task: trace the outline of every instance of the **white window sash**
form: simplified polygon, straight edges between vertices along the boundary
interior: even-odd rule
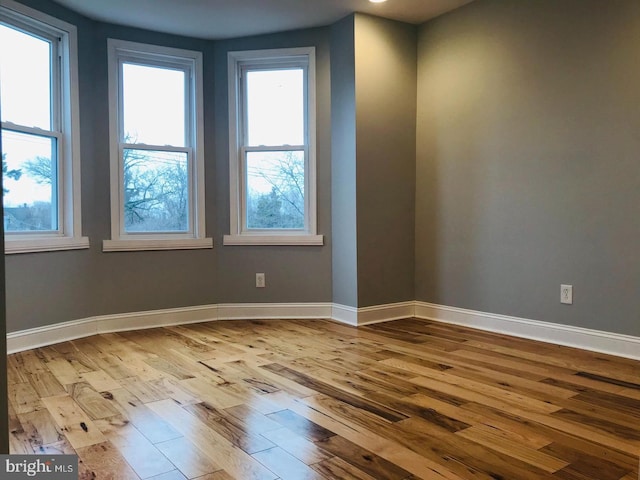
[[[109,66],[111,171],[111,224],[112,238],[103,242],[103,251],[161,250],[203,248],[213,248],[212,238],[205,238],[203,129],[202,56],[201,52],[109,39],[108,44]],[[187,231],[169,232],[158,231],[138,232],[126,231],[124,215],[124,149],[164,152],[181,152],[186,154],[188,183],[188,227]],[[126,142],[124,137],[123,64],[130,64],[177,70],[185,72],[184,94],[185,98],[185,146],[157,145]]]
[[[315,49],[311,47],[303,48],[234,52],[228,53],[229,109],[230,128],[229,137],[230,175],[230,234],[224,236],[224,243],[231,245],[253,244],[272,245],[323,245],[323,237],[317,234],[317,215],[315,145]],[[246,154],[253,151],[304,151],[304,229],[247,229],[247,173]],[[279,145],[255,146],[246,144],[247,135],[246,72],[260,70],[270,70],[299,68],[303,70],[304,86],[304,145]]]
[[[43,232],[5,232],[5,250],[7,254],[77,249],[89,247],[89,240],[81,235],[80,135],[79,116],[77,46],[76,27],[63,21],[11,0],[3,0],[0,6],[0,20],[8,26],[50,42],[51,46],[51,131],[3,121],[2,129],[44,137],[55,138],[57,148],[56,153],[56,185],[58,230]]]

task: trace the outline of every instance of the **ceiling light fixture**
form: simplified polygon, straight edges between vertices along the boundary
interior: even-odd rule
[[[368,0],[372,3],[382,3],[386,1],[387,0]]]

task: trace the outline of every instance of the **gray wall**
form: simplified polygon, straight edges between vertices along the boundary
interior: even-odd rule
[[[355,18],[355,44],[357,188],[357,250],[358,272],[358,307],[414,300],[414,229],[416,134],[416,26],[365,15],[357,14]]]
[[[96,23],[45,0],[21,1],[79,26],[83,212],[84,232],[93,244],[89,251],[13,255],[6,258],[7,330],[15,331],[94,315],[214,303],[243,302],[333,302],[360,307],[410,299],[604,330],[639,335],[640,224],[635,220],[640,199],[640,169],[636,168],[640,145],[640,63],[640,3],[628,1],[576,0],[479,0],[421,26],[416,46],[416,27],[356,14],[330,27],[218,42],[209,42]],[[214,238],[215,250],[162,252],[102,253],[101,242],[109,236],[109,217],[106,37],[202,50],[205,56],[205,148],[208,234]],[[221,245],[229,224],[226,52],[230,50],[284,47],[316,45],[318,65],[318,223],[325,247],[242,247]],[[559,305],[559,284],[574,284],[574,306]],[[254,273],[267,273],[267,289],[255,289]]]
[[[94,269],[96,244],[91,251],[82,251],[12,255],[5,257],[6,266],[7,328],[8,332],[41,326],[74,319],[87,317],[94,302]],[[91,74],[94,67],[93,50],[94,46],[93,23],[87,19],[45,0],[26,0],[21,3],[76,25],[78,30],[79,66],[82,72],[79,78],[79,85],[81,129],[82,194],[83,231],[96,243],[92,225],[101,219],[93,213],[95,204],[93,164],[95,160],[93,116],[94,80]],[[103,220],[108,223],[108,216]]]
[[[416,28],[406,24],[355,13],[334,24],[331,29],[332,105],[332,153],[333,299],[335,303],[355,307],[362,307],[414,300],[414,201],[416,93]]]
[[[331,97],[332,157],[331,208],[333,237],[332,242],[332,288],[333,302],[352,307],[358,307],[357,221],[356,202],[356,118],[355,63],[355,21],[353,14],[331,26]]]
[[[331,162],[330,61],[329,28],[319,28],[216,42],[214,52],[215,77],[210,87],[215,94],[215,129],[211,133],[215,143],[216,187],[217,194],[215,200],[217,216],[215,241],[218,266],[216,273],[220,303],[237,302],[331,302]],[[227,69],[227,55],[228,51],[297,47],[316,46],[316,93],[317,97],[316,138],[318,233],[324,235],[325,244],[321,246],[222,246],[222,236],[229,233],[229,152]],[[266,275],[266,288],[256,289],[254,275],[263,271]]]
[[[83,234],[90,238],[91,250],[11,255],[6,257],[7,307],[7,328],[9,332],[42,326],[96,315],[216,303],[215,272],[215,254],[210,250],[190,251],[102,253],[102,240],[110,238],[107,59],[106,39],[110,37],[202,51],[207,43],[203,41],[114,26],[91,21],[50,2],[24,0],[25,4],[73,24],[78,28],[81,136],[82,200]],[[210,206],[214,197],[213,163],[210,159],[207,166],[207,199]],[[209,209],[207,216],[208,233],[213,234],[213,209]],[[208,160],[212,157],[209,151],[205,151]]]
[[[640,336],[640,224],[637,211],[640,204],[640,88],[640,3],[635,1],[569,0],[480,0],[422,26],[419,37],[416,222],[416,297],[423,301]],[[574,305],[559,304],[560,283],[574,284]]]
[[[78,29],[79,45],[83,234],[90,238],[91,250],[11,255],[6,257],[7,315],[7,331],[12,332],[96,315],[231,302],[325,302],[331,300],[330,201],[330,136],[329,29],[319,29],[216,43],[94,22],[46,0],[23,0],[22,3],[76,25]],[[205,167],[207,236],[214,237],[214,250],[147,252],[102,252],[102,240],[110,238],[107,59],[106,38],[113,38],[204,51]],[[222,235],[229,232],[228,161],[226,50],[302,46],[315,45],[317,49],[318,132],[318,216],[319,232],[325,235],[326,245],[322,247],[222,247]],[[255,289],[255,274],[258,270],[267,274],[267,289]]]

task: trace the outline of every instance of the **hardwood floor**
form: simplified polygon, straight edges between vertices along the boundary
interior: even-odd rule
[[[12,453],[78,453],[81,478],[178,480],[271,479],[487,479],[637,480],[640,449],[640,362],[416,319],[407,319],[357,329],[327,321],[228,321],[101,335],[11,355],[8,360],[11,442]]]

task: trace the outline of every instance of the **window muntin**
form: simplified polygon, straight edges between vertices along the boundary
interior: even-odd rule
[[[119,63],[119,73],[121,94],[119,106],[120,116],[121,183],[122,199],[122,234],[169,233],[191,233],[190,206],[189,164],[193,162],[191,151],[187,148],[191,143],[189,139],[189,113],[187,97],[190,91],[187,80],[190,76],[188,66],[185,70],[153,64],[142,64],[140,59],[129,60],[123,57]]]
[[[11,48],[0,48],[0,71],[1,133],[3,144],[3,170],[5,177],[3,200],[5,208],[5,253],[20,253],[88,248],[89,240],[81,235],[79,115],[77,83],[77,44],[76,27],[11,0],[3,0],[0,10],[0,44]]]
[[[306,91],[308,59],[303,57],[292,63],[290,59],[283,57],[281,67],[275,59],[272,65],[254,65],[250,62],[240,64],[242,115],[243,134],[241,138],[241,159],[244,175],[242,181],[243,206],[242,213],[242,228],[244,232],[260,230],[290,230],[306,231],[307,203],[305,199],[307,170],[306,128]]]
[[[315,54],[314,48],[288,49],[229,53],[230,115],[231,234],[225,237],[226,244],[322,244],[322,237],[316,235],[315,165]]]
[[[58,41],[32,27],[25,25],[16,26],[0,23],[0,44],[12,46],[0,50],[0,86],[2,106],[1,116],[3,153],[2,166],[6,178],[3,187],[4,223],[5,232],[9,235],[36,232],[58,233],[59,225],[57,172],[60,131],[58,110],[59,96],[56,89],[52,88],[57,71],[54,67]]]
[[[186,248],[210,248],[213,241],[204,238],[204,162],[202,148],[202,53],[109,39],[111,127],[111,153],[112,239],[104,242],[105,251]]]

